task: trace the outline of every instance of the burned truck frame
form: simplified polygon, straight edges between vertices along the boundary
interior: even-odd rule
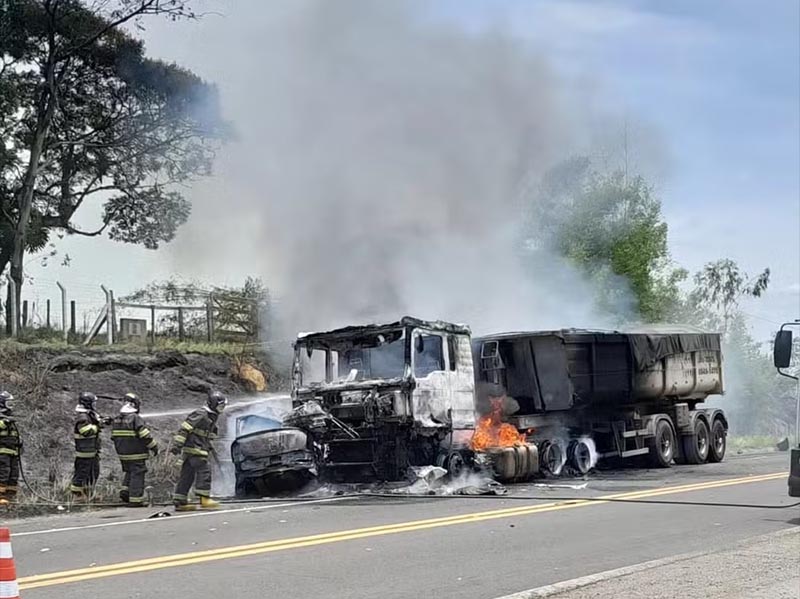
[[[313,439],[320,476],[331,481],[399,480],[405,477],[409,466],[438,464],[455,471],[463,464],[475,420],[473,391],[474,383],[470,330],[464,326],[405,317],[391,324],[349,327],[327,332],[299,335],[294,348],[292,397],[295,410],[284,419],[284,424],[308,431]]]

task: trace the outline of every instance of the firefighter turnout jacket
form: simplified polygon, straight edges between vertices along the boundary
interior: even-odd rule
[[[121,414],[112,420],[112,427],[111,436],[120,461],[146,460],[149,456],[149,452],[157,448],[157,443],[140,415],[135,413]]]
[[[212,415],[204,407],[191,413],[183,422],[179,431],[174,437],[175,447],[185,454],[203,457],[208,457],[212,449],[211,443],[218,433],[216,421],[216,414]]]
[[[19,456],[21,446],[21,442],[18,429],[15,420],[6,416],[0,416],[0,455]]]
[[[75,453],[75,458],[94,458],[99,455],[100,445],[100,423],[95,413],[88,412],[79,414],[74,427]]]

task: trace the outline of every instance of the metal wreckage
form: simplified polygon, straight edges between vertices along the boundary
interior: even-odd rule
[[[472,470],[483,470],[502,482],[525,480],[538,475],[558,476],[566,470],[585,475],[599,459],[647,458],[653,466],[723,460],[728,426],[724,411],[701,406],[709,395],[723,393],[719,335],[685,330],[646,331],[629,333],[577,330],[507,333],[472,339],[468,326],[406,317],[391,324],[347,327],[327,332],[299,335],[294,347],[292,407],[278,428],[239,435],[231,445],[238,496],[261,495],[298,488],[313,477],[326,482],[405,481],[410,468],[436,465],[455,477]]]

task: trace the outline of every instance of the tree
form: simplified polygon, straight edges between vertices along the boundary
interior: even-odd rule
[[[620,305],[617,297],[630,291],[634,297],[639,319],[650,322],[666,319],[679,297],[679,283],[687,277],[686,271],[672,267],[667,242],[668,227],[661,214],[661,203],[643,177],[627,177],[621,170],[607,175],[594,172],[587,157],[577,157],[558,165],[545,175],[540,192],[534,203],[529,235],[541,240],[580,269],[596,283],[603,306],[611,311]],[[616,314],[621,320],[629,315]]]
[[[700,272],[696,273],[694,278],[695,286],[688,299],[689,310],[704,319],[707,328],[720,330],[723,334],[727,334],[732,319],[738,315],[741,300],[748,297],[760,298],[768,288],[770,277],[770,268],[766,269],[756,276],[750,276],[739,267],[737,263],[730,259],[720,259],[714,262],[707,263]]]
[[[121,299],[126,302],[152,304],[187,305],[202,305],[211,300],[214,317],[214,322],[218,337],[225,339],[258,339],[263,328],[267,327],[271,303],[269,291],[259,278],[248,277],[242,287],[224,287],[204,288],[196,284],[179,281],[174,279],[153,283]],[[160,318],[161,327],[169,333],[177,332],[177,318],[173,313]],[[190,317],[187,324],[187,329],[204,329],[206,325],[206,314]]]
[[[191,207],[175,185],[209,173],[217,144],[228,133],[222,121],[215,88],[184,68],[145,57],[143,43],[122,28],[128,24],[140,25],[143,17],[159,15],[174,19],[195,17],[186,0],[0,0],[0,135],[6,142],[0,150],[0,272],[8,265],[17,289],[17,306],[23,281],[24,252],[41,250],[54,233],[95,236],[106,233],[111,240],[144,245],[153,250],[173,238],[178,227],[187,220]],[[72,223],[77,210],[94,201],[103,202],[102,224],[93,231],[80,230]]]

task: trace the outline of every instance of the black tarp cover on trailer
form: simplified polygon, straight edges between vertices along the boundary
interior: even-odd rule
[[[720,335],[715,333],[695,332],[676,333],[642,332],[627,333],[636,368],[639,372],[645,370],[667,356],[698,351],[720,351]]]

